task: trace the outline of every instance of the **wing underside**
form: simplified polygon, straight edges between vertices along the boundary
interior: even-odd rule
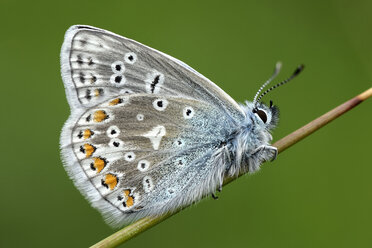
[[[68,101],[71,107],[71,115],[64,127],[61,136],[61,146],[65,167],[75,184],[91,203],[104,214],[109,223],[119,226],[144,216],[161,214],[193,202],[214,190],[221,180],[225,165],[216,164],[215,157],[221,149],[221,144],[244,116],[237,103],[213,83],[183,63],[167,55],[134,41],[103,30],[87,26],[73,26],[67,31],[61,53],[62,73]]]

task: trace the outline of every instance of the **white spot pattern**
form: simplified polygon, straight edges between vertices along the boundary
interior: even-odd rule
[[[125,152],[124,159],[129,162],[130,162],[134,160],[136,156],[135,156],[134,152],[127,152],[126,154]]]
[[[158,93],[161,88],[161,87],[164,82],[164,75],[161,73],[155,70],[152,73],[148,74],[145,80],[146,85],[146,89],[147,93],[155,94]]]
[[[181,139],[176,140],[174,143],[177,147],[182,147],[184,145],[184,141]]]
[[[168,104],[168,101],[165,99],[157,99],[153,102],[153,106],[156,110],[160,111],[164,111],[166,108]]]
[[[150,162],[146,160],[140,160],[138,163],[137,169],[140,171],[143,171],[141,172],[148,170],[149,166],[150,166]]]
[[[126,79],[124,75],[119,73],[114,73],[116,74],[111,75],[110,79],[110,83],[114,85],[119,86],[123,85],[126,81]]]
[[[138,121],[143,121],[144,119],[144,115],[142,114],[138,114],[136,117]]]
[[[153,146],[154,150],[158,150],[160,145],[161,140],[164,135],[166,135],[166,130],[164,126],[160,125],[159,125],[155,127],[150,131],[142,135],[144,137],[149,138]]]
[[[111,138],[113,138],[118,137],[121,131],[120,130],[117,126],[110,126],[107,130],[106,132],[108,137]]]
[[[113,72],[116,74],[123,74],[125,70],[125,67],[123,62],[121,61],[114,61],[116,62],[112,63],[111,67]]]
[[[129,53],[126,53],[124,57],[124,61],[129,64],[134,64],[137,60],[137,56],[136,54],[132,52],[127,52]]]
[[[133,93],[133,91],[129,89],[124,89],[120,90],[120,93],[123,94],[129,94]]]
[[[194,112],[195,113],[193,108],[189,106],[188,106],[186,107],[185,107],[183,111],[183,115],[185,119],[190,119],[194,116]]]
[[[121,140],[117,138],[113,138],[115,139],[111,139],[109,145],[110,147],[117,148],[123,148],[124,146],[124,142]]]
[[[143,179],[143,187],[145,192],[148,193],[154,188],[154,185],[151,177],[149,176],[145,176]]]

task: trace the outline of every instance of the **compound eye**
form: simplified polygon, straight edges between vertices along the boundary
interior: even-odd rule
[[[257,109],[255,113],[259,116],[261,120],[265,123],[267,122],[267,115],[265,111],[258,109]]]

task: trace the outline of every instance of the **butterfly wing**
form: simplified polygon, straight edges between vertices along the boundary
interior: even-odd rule
[[[228,135],[232,133],[239,119],[243,117],[240,107],[217,86],[178,60],[136,42],[96,28],[84,26],[74,26],[67,31],[61,54],[62,73],[68,99],[72,112],[62,131],[61,138],[61,146],[66,169],[77,186],[90,202],[104,214],[108,222],[114,225],[121,225],[144,216],[161,214],[200,199],[204,195],[213,191],[221,181],[221,176],[225,167],[215,164],[215,155]]]
[[[144,94],[133,94],[120,96],[108,100],[81,113],[72,127],[66,125],[63,136],[70,134],[69,139],[62,148],[66,167],[82,192],[86,195],[93,205],[103,212],[110,223],[119,225],[143,216],[163,213],[199,199],[203,195],[212,191],[221,182],[214,178],[217,172],[221,173],[213,162],[213,155],[233,127],[229,117],[224,117],[221,110],[207,103],[192,99]],[[215,125],[221,121],[226,125]]]
[[[238,104],[227,94],[215,84],[184,63],[170,56],[132,40],[115,34],[108,31],[89,26],[76,25],[70,28],[66,33],[61,53],[62,74],[69,102],[72,107],[91,106],[103,101],[113,95],[123,93],[132,93],[167,94],[174,96],[184,96],[211,102],[225,110],[236,118],[241,118],[244,114]]]

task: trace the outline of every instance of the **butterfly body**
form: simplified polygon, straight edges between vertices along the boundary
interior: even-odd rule
[[[276,125],[278,117],[277,107],[248,102],[244,105],[239,105],[216,85],[185,64],[167,55],[139,43],[104,30],[88,26],[73,26],[67,31],[61,53],[62,75],[65,85],[67,98],[71,108],[71,114],[63,128],[61,136],[61,147],[65,168],[79,189],[95,208],[99,209],[111,225],[119,226],[145,216],[162,214],[190,204],[213,192],[222,185],[223,179],[226,175],[235,176],[242,170],[252,172],[258,170],[261,163],[275,157],[276,149],[269,144],[272,138],[270,132]]]

